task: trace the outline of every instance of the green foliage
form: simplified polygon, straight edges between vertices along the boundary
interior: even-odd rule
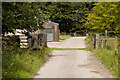
[[[60,24],[60,31],[63,32],[72,32],[79,31],[84,32],[85,30],[84,26],[81,25],[86,21],[84,21],[87,16],[84,14],[89,13],[92,7],[92,3],[78,2],[46,2],[33,3],[31,2],[19,2],[21,3],[13,2],[3,2],[2,7],[3,16],[2,17],[3,33],[6,32],[10,31],[12,29],[21,28],[19,29],[24,29],[24,28],[30,31],[31,31],[30,25],[31,26],[32,26],[35,31],[38,27],[41,27],[42,21],[46,21],[51,20]],[[37,25],[39,24],[40,26]]]
[[[115,32],[113,33],[118,33],[120,32],[120,28],[119,24],[120,18],[118,15],[120,12],[119,13],[120,7],[118,6],[120,6],[119,2],[112,2],[106,3],[108,2],[104,2],[102,3],[97,3],[93,4],[95,5],[92,9],[92,10],[90,14],[88,14],[87,20],[85,24],[85,25],[88,29],[89,30],[90,30],[94,32],[104,32],[104,30],[109,30]]]
[[[18,29],[16,28],[22,29],[26,29],[30,31],[31,31],[31,28],[32,26],[35,31],[39,26],[38,27],[38,22],[42,22],[41,21],[40,19],[43,19],[48,20],[49,18],[49,16],[44,14],[43,12],[45,12],[41,10],[41,6],[44,6],[44,2],[43,4],[41,3],[42,4],[38,3],[24,2],[16,3],[18,2],[3,2],[2,5],[2,14],[3,12],[2,19],[3,33],[6,32],[12,31],[10,30],[13,29]],[[41,23],[39,23],[40,26]]]
[[[51,50],[88,50],[88,48],[51,48]]]
[[[119,61],[118,57],[119,57],[118,53],[118,49],[117,46],[115,51],[114,44],[115,41],[111,40],[108,40],[107,48],[105,47],[105,43],[104,45],[104,49],[103,47],[102,49],[100,44],[98,49],[91,48],[90,50],[95,53],[95,56],[107,67],[114,76],[118,77],[118,68],[119,70],[118,65],[118,59]],[[93,39],[92,41],[89,37],[85,40],[87,40],[91,47],[92,47],[94,43],[93,44]]]
[[[67,33],[79,31],[84,32],[85,30],[85,28],[81,25],[85,22],[81,21],[86,19],[84,18],[88,17],[84,14],[89,13],[90,8],[91,10],[91,5],[92,3],[76,2],[71,2],[73,3],[67,2],[68,3],[64,2],[60,2],[58,3],[49,3],[48,9],[50,9],[49,12],[50,10],[51,15],[50,19],[53,21],[57,22],[61,25],[58,26],[60,26],[60,30],[61,32],[65,32]],[[51,7],[52,6],[54,5],[54,7]],[[50,8],[49,7],[50,5]]]
[[[67,35],[60,35],[60,40],[65,40],[71,38],[73,36]]]
[[[88,43],[87,44],[87,48],[92,51],[94,48],[94,39],[91,39],[91,38],[87,36],[86,39],[86,40]]]
[[[8,53],[10,54],[6,54],[2,55],[2,62],[3,60],[2,65],[2,74],[3,78],[33,78],[35,72],[36,73],[37,71],[40,67],[40,65],[41,67],[46,60],[47,60],[48,54],[49,53],[51,52],[51,49],[46,49],[42,50],[43,52],[41,53],[41,50],[31,51],[31,52],[25,49],[18,49],[14,50],[10,52]],[[45,54],[42,54],[43,53]]]
[[[52,52],[51,51],[51,49],[47,48],[43,48],[43,47],[39,50],[32,50],[24,49],[20,49],[17,42],[14,38],[10,37],[11,38],[7,37],[3,37],[3,42],[2,40],[3,45],[3,49],[2,53],[3,51],[2,58],[2,74],[3,78],[33,78],[34,75],[43,63],[47,60],[48,56],[48,53]]]
[[[6,54],[4,53],[9,52],[17,48],[19,48],[19,38],[18,38],[14,36],[12,37],[2,37],[2,54]]]

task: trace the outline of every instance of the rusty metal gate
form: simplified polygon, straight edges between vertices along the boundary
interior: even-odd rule
[[[40,33],[46,33],[47,35],[47,41],[53,41],[54,37],[53,39],[53,29],[43,29],[45,30],[40,30]]]

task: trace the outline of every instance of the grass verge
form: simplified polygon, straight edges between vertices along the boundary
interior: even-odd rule
[[[41,66],[45,63],[48,58],[48,53],[52,52],[51,51],[51,49],[47,48],[45,48],[41,50],[30,51],[26,49],[18,49],[20,48],[17,49],[12,51],[8,53],[2,55],[2,74],[3,78],[33,78],[35,72],[36,73],[37,71],[40,67]]]
[[[51,48],[51,50],[88,50],[88,48]]]
[[[115,55],[114,51],[105,49],[95,49],[94,52],[96,57],[107,67],[114,76],[118,77],[118,55]]]
[[[114,48],[110,48],[114,46],[109,44],[112,44],[113,41],[109,41],[108,47],[110,47],[108,49],[99,47],[98,49],[94,49],[93,46],[93,40],[91,40],[91,39],[87,37],[86,40],[89,44],[88,48],[91,48],[89,50],[93,52],[94,52],[94,54],[106,67],[107,68],[108,68],[111,73],[116,77],[118,77],[118,54],[116,54],[116,50],[115,52]]]
[[[64,40],[68,39],[72,37],[71,35],[60,35],[59,41],[60,40]]]

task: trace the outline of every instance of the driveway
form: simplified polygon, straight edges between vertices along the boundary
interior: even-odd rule
[[[63,40],[59,42],[49,42],[47,43],[48,47],[53,48],[85,48],[86,47],[85,44],[85,38],[87,37],[75,37],[65,40]]]
[[[41,67],[39,71],[35,74],[35,78],[114,78],[110,72],[105,67],[94,55],[92,52],[85,50],[53,50],[51,54],[51,58],[46,63],[43,67]],[[72,38],[65,40],[61,42],[49,42],[48,45],[49,47],[54,48],[85,48],[85,37],[76,37]]]

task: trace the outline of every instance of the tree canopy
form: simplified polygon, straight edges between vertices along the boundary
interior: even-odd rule
[[[40,25],[43,20],[46,21],[50,20],[56,22],[60,24],[60,29],[63,33],[64,32],[76,31],[77,29],[82,31],[85,28],[81,26],[83,25],[82,24],[81,20],[84,20],[86,16],[85,14],[88,13],[92,6],[91,7],[91,3],[79,2],[81,3],[73,2],[75,3],[65,2],[41,2],[37,3],[29,2],[23,2],[19,3],[15,2],[4,2],[2,6],[2,13],[3,11],[2,20],[3,32],[6,32],[14,28],[14,29],[18,28],[22,29],[24,28],[28,30],[31,30],[31,25],[33,29],[36,29],[38,27],[37,24],[38,22]]]
[[[83,22],[80,21],[84,20],[87,16],[84,14],[89,13],[90,9],[92,8],[92,4],[91,3],[79,2],[71,2],[73,3],[67,2],[61,2],[57,3],[55,2],[53,3],[47,3],[47,9],[44,11],[48,11],[50,14],[50,20],[51,20],[60,24],[60,26],[59,24],[61,32],[67,32],[67,33],[71,32],[80,31],[82,32],[83,29],[83,31],[85,30],[83,26],[82,27]]]
[[[96,32],[104,32],[104,30],[109,30],[114,32],[115,33],[119,33],[120,31],[120,25],[119,20],[120,22],[120,18],[118,15],[120,14],[119,9],[120,11],[120,6],[119,2],[105,2],[99,3],[101,2],[96,3],[86,2],[17,2],[3,2],[2,7],[2,19],[3,33],[12,30],[10,29],[15,29],[19,28],[20,29],[24,29],[24,28],[30,31],[33,29],[34,30],[41,28],[41,25],[43,21],[46,21],[51,20],[51,21],[59,23],[60,31],[63,32],[69,33],[72,32],[79,32],[84,33],[89,31]]]
[[[20,29],[24,29],[24,28],[28,30],[31,30],[31,25],[33,29],[37,29],[35,28],[39,26],[37,26],[37,20],[39,23],[40,19],[44,19],[48,20],[49,18],[49,16],[42,13],[44,12],[41,10],[41,6],[45,5],[43,4],[39,5],[39,3],[35,3],[25,2],[27,3],[23,2],[21,3],[11,2],[6,2],[2,4],[2,19],[3,33],[12,30],[10,29],[15,29],[19,28]]]
[[[88,29],[89,30],[93,31],[94,32],[104,32],[106,30],[113,31],[115,33],[120,33],[120,25],[119,20],[120,22],[120,17],[118,15],[120,14],[119,9],[120,11],[120,6],[119,2],[108,2],[110,3],[105,2],[103,3],[97,3],[93,4],[96,6],[94,7],[93,8],[90,14],[89,13],[87,18],[86,18],[87,20],[85,24],[85,25]]]

